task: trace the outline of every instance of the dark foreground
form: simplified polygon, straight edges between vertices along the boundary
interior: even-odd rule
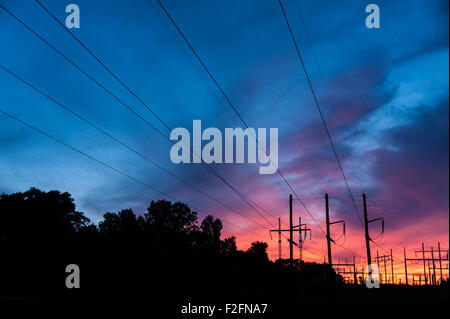
[[[70,194],[32,189],[28,192],[0,196],[0,299],[4,302],[26,301],[75,305],[101,305],[110,310],[120,306],[143,307],[147,314],[164,314],[161,318],[199,318],[216,317],[235,318],[278,317],[282,313],[298,313],[306,307],[324,313],[336,308],[343,311],[359,305],[380,304],[389,301],[409,305],[440,301],[448,298],[448,282],[436,287],[382,286],[378,289],[369,289],[362,285],[348,285],[326,264],[306,263],[290,265],[285,262],[270,262],[267,257],[267,244],[255,241],[247,251],[237,251],[234,237],[220,239],[221,221],[210,216],[198,223],[196,214],[183,204],[164,201],[152,202],[144,216],[137,216],[130,210],[105,214],[102,222],[95,226],[81,213],[76,211]],[[207,306],[215,306],[215,314],[192,314],[200,305],[204,311]],[[74,280],[74,272],[66,270],[68,265],[76,265],[80,275]]]

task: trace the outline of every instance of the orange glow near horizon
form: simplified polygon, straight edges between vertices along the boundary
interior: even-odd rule
[[[407,258],[420,258],[422,254],[414,252],[421,250],[422,241],[424,242],[425,250],[429,251],[432,245],[435,252],[433,257],[438,258],[437,246],[440,242],[442,259],[446,257],[449,245],[448,234],[448,217],[433,216],[435,218],[425,220],[420,224],[407,224],[401,228],[393,229],[387,229],[381,241],[376,243],[371,243],[372,264],[376,264],[377,250],[379,255],[389,255],[392,248],[393,254],[395,283],[405,283],[405,270],[403,249],[405,246]],[[336,244],[332,244],[332,253],[333,263],[352,263],[354,254],[357,272],[363,272],[367,266],[365,241],[363,229],[358,225],[348,226],[345,241],[342,237]],[[233,223],[258,235],[259,237],[224,223],[222,238],[235,236],[238,249],[247,250],[253,241],[262,241],[268,243],[268,255],[270,260],[275,261],[278,257],[278,234],[274,232],[270,238],[269,231],[247,221],[240,223]],[[327,262],[326,240],[317,226],[309,223],[311,219],[304,217],[308,224],[313,230],[312,240],[308,238],[304,243],[303,260],[307,262],[315,262],[320,263]],[[425,284],[423,262],[415,261],[407,261],[408,284],[413,284],[413,277],[415,284]],[[286,231],[282,240],[282,259],[289,259],[289,244],[287,239],[290,235]],[[442,278],[449,278],[449,261],[442,261]],[[391,264],[387,260],[386,265],[387,280],[391,281]],[[438,261],[435,264],[436,278],[438,282],[441,277]],[[299,259],[299,247],[293,246],[294,259]],[[384,265],[381,260],[380,265],[381,280],[384,281]],[[321,228],[325,229],[324,221],[319,219],[318,215],[314,217],[319,221]],[[282,227],[289,221],[285,213]],[[298,242],[298,232],[294,232],[294,240]],[[342,275],[352,281],[354,275]],[[264,225],[264,220],[261,216],[257,221]],[[426,276],[429,277],[429,268],[426,264]],[[433,275],[433,267],[430,261],[430,271]],[[426,233],[430,229],[434,229],[434,233]],[[431,253],[426,253],[426,258],[431,257]],[[345,267],[344,271],[350,271],[350,267]],[[298,219],[298,215],[292,219]],[[337,272],[339,269],[334,267]]]

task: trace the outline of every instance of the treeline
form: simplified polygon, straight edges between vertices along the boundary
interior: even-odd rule
[[[304,264],[300,272],[298,266],[269,261],[267,254],[267,243],[255,241],[247,251],[238,251],[235,237],[221,238],[222,222],[210,215],[199,221],[197,214],[184,203],[161,200],[151,202],[144,215],[138,216],[129,208],[116,213],[104,213],[102,221],[95,225],[81,212],[77,211],[73,199],[69,193],[56,191],[45,192],[32,188],[26,192],[0,195],[0,202],[0,293],[2,298],[59,298],[72,297],[116,298],[120,296],[128,298],[142,298],[146,296],[158,299],[169,298],[180,300],[197,297],[244,296],[255,298],[276,294],[281,288],[284,293],[298,294],[299,287],[323,286],[323,277],[332,278],[334,283],[341,284],[341,278],[326,266],[317,264]],[[80,269],[80,289],[68,289],[65,284],[65,267],[69,264],[77,264]]]

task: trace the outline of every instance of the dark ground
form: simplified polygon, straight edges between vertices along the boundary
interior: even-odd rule
[[[225,304],[268,304],[265,315],[216,313],[212,318],[262,318],[269,317],[284,318],[283,314],[303,316],[308,312],[321,314],[360,313],[373,312],[374,307],[387,312],[387,306],[400,312],[422,306],[432,311],[444,308],[449,295],[448,282],[436,287],[385,286],[375,289],[347,284],[326,264],[307,263],[290,265],[286,262],[270,262],[267,257],[267,244],[255,241],[247,251],[237,251],[234,238],[220,239],[221,221],[210,216],[199,223],[195,214],[185,204],[162,201],[152,202],[144,216],[137,216],[130,210],[104,214],[104,220],[97,225],[92,225],[84,215],[76,211],[70,194],[57,192],[42,192],[33,188],[28,192],[0,196],[0,301],[12,305],[24,302],[32,307],[37,304],[60,305],[79,310],[92,305],[108,312],[121,308],[128,310],[141,309],[152,318],[208,318],[207,315],[181,315],[181,308],[187,305],[212,305],[225,310]],[[68,264],[77,264],[80,269],[80,288],[67,289],[65,282],[67,275],[65,269]]]

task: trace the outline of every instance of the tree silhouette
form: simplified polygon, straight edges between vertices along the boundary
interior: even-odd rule
[[[88,226],[90,221],[84,214],[75,210],[75,205],[73,200],[69,193],[61,193],[58,191],[43,192],[35,188],[33,188],[23,193],[17,193],[9,195],[3,194],[0,197],[0,237],[4,245],[7,245],[16,249],[23,249],[33,254],[35,253],[35,246],[43,245],[47,247],[55,246],[59,242],[67,240],[75,233]]]
[[[222,227],[222,222],[218,219],[214,219],[213,215],[208,215],[208,216],[204,218],[201,224],[201,229],[204,234],[213,239],[217,240],[221,239],[220,238]]]
[[[268,260],[267,250],[268,246],[267,243],[258,241],[256,241],[252,243],[250,248],[248,249],[247,253],[251,254],[250,255],[262,260]]]
[[[169,300],[174,302],[196,297],[260,296],[277,298],[279,290],[290,296],[297,297],[301,293],[298,287],[308,287],[303,291],[345,286],[342,279],[329,265],[303,262],[295,264],[285,260],[274,262],[269,261],[267,253],[268,243],[255,241],[246,252],[238,250],[234,236],[221,240],[222,222],[210,215],[198,222],[196,212],[191,211],[187,205],[163,200],[151,201],[145,216],[138,216],[130,209],[124,209],[116,213],[106,212],[97,227],[77,209],[70,194],[57,191],[46,192],[33,188],[25,192],[0,195],[0,298],[61,298],[79,296],[94,298],[101,296],[108,299],[140,298],[157,303]],[[79,291],[67,290],[64,284],[65,267],[70,264],[79,264],[82,274],[82,287]],[[448,281],[444,286],[448,288]]]
[[[221,242],[221,248],[220,246],[221,251],[221,255],[222,254],[226,256],[230,256],[236,254],[237,251],[236,238],[233,236],[226,238]]]
[[[163,232],[173,232],[186,233],[197,229],[196,223],[197,221],[197,213],[190,210],[190,209],[186,204],[178,202],[172,204],[170,201],[162,200],[152,201],[145,215],[145,221],[154,231]]]
[[[117,213],[105,213],[103,216],[103,221],[99,222],[99,230],[103,233],[110,236],[121,233],[124,234],[131,234],[136,233],[140,231],[142,226],[140,223],[142,223],[142,219],[139,221],[131,209],[124,209]]]

